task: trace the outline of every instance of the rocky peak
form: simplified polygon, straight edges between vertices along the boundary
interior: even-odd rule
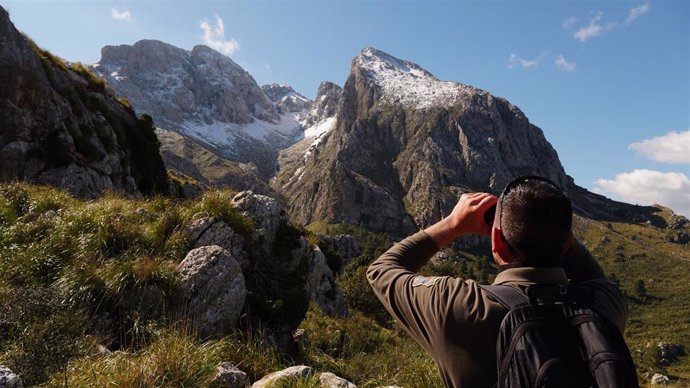
[[[269,85],[263,85],[261,88],[269,99],[276,104],[278,111],[282,113],[297,112],[297,113],[302,112],[311,105],[312,101],[294,90],[291,86],[283,84],[271,84]]]
[[[331,117],[335,117],[337,108],[342,92],[342,88],[336,84],[328,81],[324,81],[319,85],[316,97],[312,104],[304,123],[305,127],[310,127],[320,123]]]
[[[545,139],[541,130],[532,124],[519,109],[505,100],[482,90],[450,81],[441,81],[416,64],[368,47],[353,59],[350,73],[341,94],[333,128],[326,135],[313,142],[299,163],[295,158],[281,157],[286,163],[273,182],[275,190],[281,191],[290,202],[290,213],[297,221],[307,224],[315,221],[342,222],[365,225],[371,230],[403,235],[430,224],[451,211],[459,196],[466,191],[498,191],[516,176],[531,174],[546,176],[566,187],[572,184],[563,169],[555,151]]]

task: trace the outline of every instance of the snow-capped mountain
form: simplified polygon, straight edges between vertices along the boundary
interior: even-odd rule
[[[331,122],[323,121],[324,129],[318,136],[303,140],[280,153],[280,169],[271,186],[289,200],[290,212],[297,223],[308,224],[315,221],[340,222],[366,225],[369,229],[402,235],[428,225],[450,211],[463,191],[497,191],[517,175],[536,174],[550,178],[565,187],[572,187],[572,181],[565,173],[556,153],[539,128],[531,124],[518,107],[485,91],[455,82],[441,81],[416,64],[396,58],[373,48],[366,48],[353,59],[350,73],[337,103],[337,113]]]
[[[103,77],[118,94],[127,98],[138,111],[150,113],[158,127],[175,131],[213,148],[223,156],[239,162],[255,163],[263,177],[269,177],[274,171],[278,150],[289,146],[301,131],[299,113],[285,108],[287,101],[282,104],[271,101],[250,74],[226,56],[205,46],[196,46],[190,51],[155,40],[142,40],[133,45],[107,46],[103,48],[101,61],[91,67],[97,74]],[[309,101],[304,97],[305,110]]]

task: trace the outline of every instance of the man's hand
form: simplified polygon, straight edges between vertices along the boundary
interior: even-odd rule
[[[485,212],[492,206],[496,204],[497,198],[490,194],[486,193],[467,193],[462,195],[450,215],[424,230],[434,241],[438,247],[442,247],[451,241],[464,234],[470,233],[484,235],[490,235],[491,230],[491,226],[486,224],[483,217]]]

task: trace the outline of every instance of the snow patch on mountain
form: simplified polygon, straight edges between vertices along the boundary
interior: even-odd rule
[[[356,63],[365,73],[371,79],[380,86],[383,94],[382,100],[391,103],[419,109],[434,107],[448,107],[452,106],[469,94],[478,90],[473,87],[450,81],[441,81],[425,70],[412,62],[398,59],[383,52],[372,48],[365,48],[356,59]]]

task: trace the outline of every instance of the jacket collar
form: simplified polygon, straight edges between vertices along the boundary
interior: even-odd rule
[[[513,283],[555,283],[563,285],[568,285],[568,279],[562,267],[518,267],[516,268],[509,268],[504,270],[497,275],[493,283],[494,285],[498,284]]]

